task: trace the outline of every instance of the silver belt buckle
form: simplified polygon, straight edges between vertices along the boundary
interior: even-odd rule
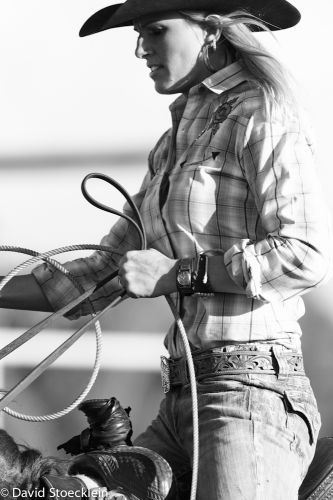
[[[166,395],[170,390],[170,371],[168,359],[164,356],[161,356],[161,378],[163,391]]]

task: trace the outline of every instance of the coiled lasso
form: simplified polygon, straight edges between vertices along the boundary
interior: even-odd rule
[[[105,309],[96,313],[89,298],[95,291],[117,276],[117,272],[112,273],[94,287],[85,292],[75,277],[65,267],[51,257],[61,253],[80,250],[96,250],[108,252],[113,251],[109,247],[86,244],[61,247],[41,254],[35,251],[13,246],[0,246],[0,251],[14,252],[27,254],[33,257],[13,269],[0,283],[0,292],[10,280],[25,268],[32,265],[41,260],[47,263],[65,275],[77,289],[80,295],[70,303],[33,327],[9,344],[0,350],[0,360],[29,340],[55,320],[85,300],[90,304],[91,314],[91,319],[86,323],[38,365],[20,382],[0,399],[0,409],[13,417],[33,422],[53,420],[68,413],[80,404],[90,391],[96,379],[100,366],[100,361],[102,346],[102,337],[99,319],[107,311],[119,303],[125,297],[126,293],[123,289],[119,294]],[[91,324],[95,325],[96,341],[96,354],[94,366],[89,382],[81,394],[66,408],[55,413],[41,416],[26,415],[10,409],[6,405],[27,387],[62,354],[81,337]],[[81,184],[82,193],[89,203],[100,209],[124,218],[134,225],[139,235],[141,249],[147,249],[147,242],[143,223],[138,209],[125,189],[114,180],[104,174],[94,173],[86,176]],[[199,430],[197,392],[195,372],[191,350],[184,326],[176,307],[170,296],[165,296],[174,317],[183,341],[189,373],[192,401],[193,431],[193,449],[192,480],[190,500],[195,500],[196,496],[199,461]],[[88,192],[86,186],[88,180],[93,178],[102,180],[115,187],[123,194],[133,211],[135,219],[130,217],[95,200]]]

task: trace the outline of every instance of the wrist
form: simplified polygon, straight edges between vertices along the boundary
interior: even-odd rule
[[[177,291],[176,281],[177,273],[178,260],[172,259],[166,259],[163,264],[163,272],[161,278],[157,281],[157,286],[153,295],[153,296],[168,295]]]

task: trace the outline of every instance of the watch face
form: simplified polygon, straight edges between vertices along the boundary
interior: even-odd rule
[[[191,284],[191,273],[188,271],[181,271],[178,273],[177,280],[179,285],[182,286],[190,286]]]

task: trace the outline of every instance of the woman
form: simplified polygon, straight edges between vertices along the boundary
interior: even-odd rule
[[[81,29],[81,37],[116,27],[132,25],[139,35],[135,55],[146,62],[157,92],[164,94],[182,93],[171,106],[172,128],[162,136],[149,156],[149,170],[135,199],[144,221],[149,249],[140,251],[137,232],[123,220],[116,224],[101,243],[114,249],[112,256],[99,252],[88,258],[66,264],[85,287],[90,287],[118,268],[120,283],[110,283],[94,295],[96,309],[103,308],[123,286],[130,297],[151,297],[170,294],[179,308],[192,349],[196,369],[199,398],[200,452],[198,500],[297,499],[299,487],[313,456],[321,421],[311,387],[303,369],[298,319],[305,313],[300,295],[319,285],[327,278],[330,268],[330,239],[326,213],[314,171],[311,144],[300,120],[285,72],[279,63],[259,45],[252,31],[293,27],[300,19],[298,11],[285,0],[266,1],[262,0],[181,0],[159,1],[127,0],[124,4],[108,7],[92,16]],[[135,443],[154,450],[167,460],[180,481],[191,470],[192,450],[191,403],[182,342],[175,327],[171,327],[166,338],[170,359],[166,360],[165,386],[170,389],[161,405],[159,415]],[[66,278],[43,264],[31,276],[13,279],[1,301],[2,307],[57,309],[73,298],[75,293]],[[90,312],[83,304],[71,316],[75,317]]]

